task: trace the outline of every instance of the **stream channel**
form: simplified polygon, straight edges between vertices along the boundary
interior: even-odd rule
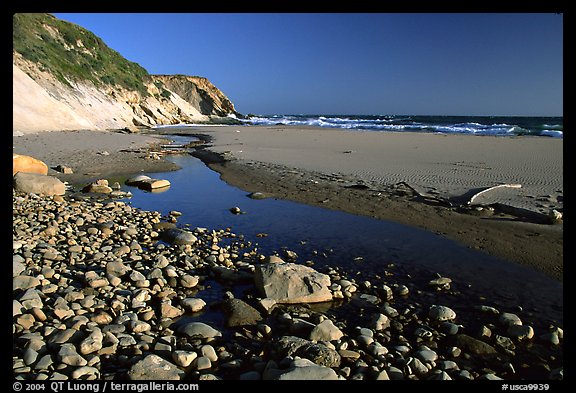
[[[248,193],[222,181],[219,175],[200,160],[187,153],[169,155],[165,157],[182,168],[176,171],[159,173],[142,173],[154,178],[170,180],[171,186],[163,192],[146,192],[135,187],[121,186],[134,195],[126,202],[137,208],[158,211],[164,215],[175,209],[183,214],[178,219],[178,227],[201,227],[213,230],[228,228],[234,233],[257,245],[259,252],[265,255],[277,253],[282,257],[282,250],[287,249],[298,253],[298,264],[313,260],[315,269],[328,265],[339,267],[348,273],[349,277],[368,279],[374,274],[381,274],[390,266],[394,266],[397,281],[413,288],[422,286],[439,275],[452,278],[454,288],[463,288],[464,298],[460,299],[460,308],[470,304],[478,304],[476,299],[484,299],[485,304],[497,306],[503,311],[516,312],[519,306],[537,318],[562,324],[563,318],[562,284],[538,272],[466,247],[434,233],[396,223],[374,219],[273,198],[257,200],[248,197]],[[201,294],[202,298],[222,299],[222,289],[215,283]],[[171,139],[175,145],[185,144],[195,139],[189,136],[163,134],[162,137]],[[221,323],[221,316],[214,314],[202,317]],[[245,214],[231,214],[230,208],[239,206]]]

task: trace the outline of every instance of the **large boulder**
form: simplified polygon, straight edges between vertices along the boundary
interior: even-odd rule
[[[34,173],[19,172],[14,175],[13,186],[15,190],[27,193],[42,194],[51,196],[52,195],[64,195],[66,189],[65,184],[55,177]]]
[[[47,175],[48,171],[48,166],[42,161],[37,159],[30,156],[15,154],[13,154],[13,175],[19,172],[32,173]]]
[[[271,263],[267,264],[259,265],[255,270],[254,278],[256,287],[264,297],[273,299],[278,303],[312,303],[323,302],[332,300],[332,295],[329,288],[331,284],[329,275],[320,273],[309,267],[292,263]]]

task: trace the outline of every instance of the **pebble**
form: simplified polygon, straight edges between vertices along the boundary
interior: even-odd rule
[[[336,340],[340,339],[344,335],[342,331],[337,327],[334,324],[331,320],[327,319],[314,327],[310,334],[310,340],[315,341],[329,341]]]
[[[261,263],[284,263],[279,256],[262,256],[249,241],[226,230],[197,229],[172,233],[194,241],[163,243],[165,232],[177,228],[158,212],[143,212],[121,201],[72,200],[66,195],[59,201],[15,193],[13,221],[13,373],[17,379],[83,379],[92,380],[122,376],[134,379],[241,379],[342,379],[367,380],[424,379],[487,379],[530,374],[525,368],[540,367],[549,370],[549,379],[563,379],[561,327],[538,323],[538,316],[510,306],[516,314],[504,313],[457,292],[447,292],[454,280],[444,277],[425,278],[423,287],[416,287],[416,281],[387,273],[365,277],[336,267],[325,269],[332,282],[327,286],[337,301],[332,304],[278,304],[271,298],[258,298],[251,285],[255,268]],[[211,326],[211,318],[224,318],[226,297],[255,309],[252,324],[218,330]],[[542,365],[534,367],[524,355],[532,345],[537,346]],[[288,260],[299,256],[285,247],[279,252]],[[450,294],[450,306],[432,304]],[[461,311],[457,318],[451,304]],[[504,363],[495,354],[508,357]],[[174,210],[169,216],[180,217]]]
[[[203,356],[201,356],[195,359],[195,368],[198,370],[203,370],[210,369],[212,366],[211,360],[207,357]]]
[[[434,305],[429,309],[428,316],[434,320],[440,322],[452,320],[456,319],[456,314],[451,308],[444,306],[440,305]]]
[[[188,311],[192,312],[193,313],[201,311],[206,306],[206,302],[203,299],[199,298],[186,298],[181,301],[181,305]]]
[[[191,365],[193,361],[198,357],[197,353],[193,351],[177,350],[173,352],[172,353],[172,358],[176,365],[180,366],[185,368]]]
[[[502,324],[506,326],[517,325],[522,325],[522,321],[521,320],[516,314],[510,313],[502,313],[499,318],[498,321]]]

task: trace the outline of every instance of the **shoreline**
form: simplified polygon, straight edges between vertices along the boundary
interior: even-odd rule
[[[161,172],[179,170],[177,165],[162,159],[156,159],[151,153],[166,140],[143,133],[126,133],[119,130],[102,131],[82,130],[73,131],[49,131],[37,133],[30,133],[13,137],[13,153],[32,156],[45,162],[49,168],[48,175],[54,176],[70,184],[88,183],[101,178],[133,175],[142,172]],[[60,164],[73,168],[73,174],[63,174],[53,169]]]
[[[147,130],[139,134],[127,134],[116,132],[78,131],[68,131],[33,134],[14,138],[14,152],[31,155],[43,160],[51,167],[60,164],[73,166],[75,174],[65,175],[50,169],[49,174],[69,183],[87,183],[98,178],[136,174],[142,172],[162,172],[180,169],[175,165],[163,159],[149,159],[149,152],[163,142],[157,135],[176,133],[199,137],[206,143],[193,154],[218,173],[225,182],[249,192],[263,192],[277,198],[290,200],[306,204],[395,222],[431,231],[456,241],[466,246],[542,272],[559,281],[563,281],[563,224],[547,225],[524,222],[505,214],[495,215],[487,211],[461,210],[446,207],[439,204],[425,203],[414,195],[413,190],[401,187],[383,189],[355,174],[330,173],[307,170],[270,162],[246,160],[231,153],[229,144],[223,146],[222,135],[231,133],[238,127],[244,132],[234,134],[234,140],[246,132],[246,126],[217,127],[206,127],[198,126],[176,131],[172,129]],[[249,144],[242,144],[242,152],[250,149]],[[101,155],[101,151],[108,151],[109,155]],[[323,131],[312,128],[312,132]],[[471,138],[491,138],[483,136]]]
[[[360,176],[313,171],[275,163],[269,158],[267,162],[242,158],[230,151],[229,136],[223,138],[220,130],[196,128],[191,133],[203,135],[212,140],[204,149],[212,154],[201,153],[196,155],[221,175],[224,181],[249,192],[264,192],[277,198],[290,200],[311,205],[400,223],[431,231],[456,241],[466,246],[526,267],[540,271],[559,281],[563,281],[563,224],[542,224],[530,222],[503,212],[494,213],[487,209],[481,211],[444,206],[440,204],[428,203],[415,196],[413,190],[402,187],[388,188],[380,187]],[[242,148],[236,147],[244,153],[252,147],[247,143],[238,142]],[[477,140],[485,137],[464,136]],[[238,138],[245,130],[233,137]],[[513,143],[522,138],[514,138]]]

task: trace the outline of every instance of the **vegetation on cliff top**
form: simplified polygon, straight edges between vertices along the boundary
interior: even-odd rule
[[[150,76],[146,70],[138,64],[127,60],[117,52],[110,48],[98,37],[89,31],[77,25],[58,19],[50,14],[30,13],[19,13],[13,15],[13,50],[19,53],[26,59],[38,64],[41,69],[49,71],[59,80],[69,86],[68,80],[81,81],[87,80],[91,81],[97,86],[103,84],[120,86],[130,90],[138,91],[143,95],[149,94],[144,83],[150,80]]]

